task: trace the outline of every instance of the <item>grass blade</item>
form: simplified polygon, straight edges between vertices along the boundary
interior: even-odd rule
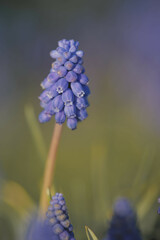
[[[98,239],[92,230],[87,226],[85,226],[86,233],[88,240],[98,240]]]
[[[41,160],[44,161],[46,159],[46,155],[47,153],[45,145],[41,132],[37,119],[35,115],[33,107],[30,105],[26,105],[24,109],[26,120],[30,129],[33,139],[35,145],[37,149],[37,151]]]

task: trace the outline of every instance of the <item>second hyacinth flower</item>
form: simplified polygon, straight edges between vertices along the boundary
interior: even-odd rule
[[[127,199],[123,198],[121,198],[117,200],[114,206],[114,213],[112,219],[111,219],[109,228],[107,234],[106,238],[103,240],[142,240],[141,234],[137,224],[137,218],[135,212],[132,207],[130,203]]]
[[[52,199],[50,202],[50,206],[48,207],[46,223],[51,227],[53,234],[57,236],[59,240],[75,240],[73,231],[73,227],[69,219],[68,213],[67,211],[65,199],[61,193],[56,193],[56,195],[52,197]]]
[[[54,114],[55,118],[57,124],[63,124],[67,118],[67,125],[71,130],[76,129],[78,121],[83,121],[88,115],[86,109],[89,105],[88,98],[90,91],[88,86],[89,80],[85,74],[85,70],[83,66],[83,61],[82,59],[83,55],[83,51],[78,50],[79,42],[72,40],[68,40],[64,39],[60,41],[59,40],[57,49],[50,52],[52,58],[56,59],[53,63],[50,72],[41,84],[41,86],[44,90],[39,98],[41,107],[45,109],[39,114],[39,121],[42,123],[49,121]]]
[[[30,224],[30,225],[26,234],[25,240],[75,240],[74,234],[73,231],[73,227],[69,219],[69,217],[67,209],[65,200],[62,194],[60,193],[55,193],[57,194],[53,196],[47,211],[46,216],[44,220],[37,220],[37,222],[34,218]]]

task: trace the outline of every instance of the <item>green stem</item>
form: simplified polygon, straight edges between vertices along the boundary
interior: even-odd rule
[[[53,178],[55,167],[55,165],[56,155],[59,143],[61,134],[62,132],[62,125],[56,124],[54,129],[53,134],[49,151],[47,159],[45,168],[43,184],[41,193],[40,202],[39,212],[42,217],[44,216],[46,211],[47,211],[48,203],[47,190],[51,188]]]

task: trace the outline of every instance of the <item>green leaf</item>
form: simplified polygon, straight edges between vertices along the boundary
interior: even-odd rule
[[[52,200],[52,196],[50,188],[47,188],[47,194],[49,201]]]
[[[94,233],[89,227],[85,226],[86,233],[88,240],[98,240],[98,239]]]
[[[47,153],[45,145],[43,138],[38,122],[37,117],[36,118],[35,113],[32,105],[26,105],[24,109],[25,117],[32,135],[33,140],[40,158],[42,161],[43,163],[46,157]]]
[[[157,199],[159,191],[159,186],[154,184],[153,184],[149,186],[148,189],[143,196],[141,200],[137,205],[137,212],[140,220],[143,220],[146,216],[149,211],[153,206]]]
[[[12,181],[5,181],[2,188],[2,193],[0,197],[0,200],[7,204],[14,209],[18,213],[22,216],[28,216],[31,210],[32,210],[35,208],[35,204],[33,200],[26,190],[21,185],[16,182]]]

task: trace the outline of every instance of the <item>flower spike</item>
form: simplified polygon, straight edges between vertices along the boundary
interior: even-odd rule
[[[125,198],[121,198],[117,200],[114,206],[114,211],[112,219],[111,219],[109,228],[107,233],[107,237],[104,239],[107,240],[123,239],[136,240],[142,240],[142,238],[139,230],[137,224],[137,220],[136,215],[134,211],[131,206],[130,202],[126,199]]]
[[[47,215],[46,213],[47,218],[46,221],[47,225],[51,227],[53,234],[57,236],[59,240],[75,240],[73,231],[73,227],[71,223],[70,222],[66,206],[66,203],[64,198],[62,194],[60,193],[56,193],[56,195],[52,197],[52,200],[50,201],[50,205],[48,208]]]
[[[48,75],[41,84],[43,91],[39,98],[41,102],[40,103],[41,107],[45,109],[40,113],[39,120],[42,123],[49,121],[54,114],[55,118],[57,124],[63,124],[67,118],[67,126],[72,130],[77,127],[77,122],[85,119],[88,115],[86,109],[89,105],[87,97],[90,93],[88,86],[89,81],[88,77],[84,74],[85,70],[83,66],[83,51],[78,50],[79,43],[78,41],[62,39],[58,43],[57,49],[50,52],[50,56],[56,60],[52,63],[52,67]]]

